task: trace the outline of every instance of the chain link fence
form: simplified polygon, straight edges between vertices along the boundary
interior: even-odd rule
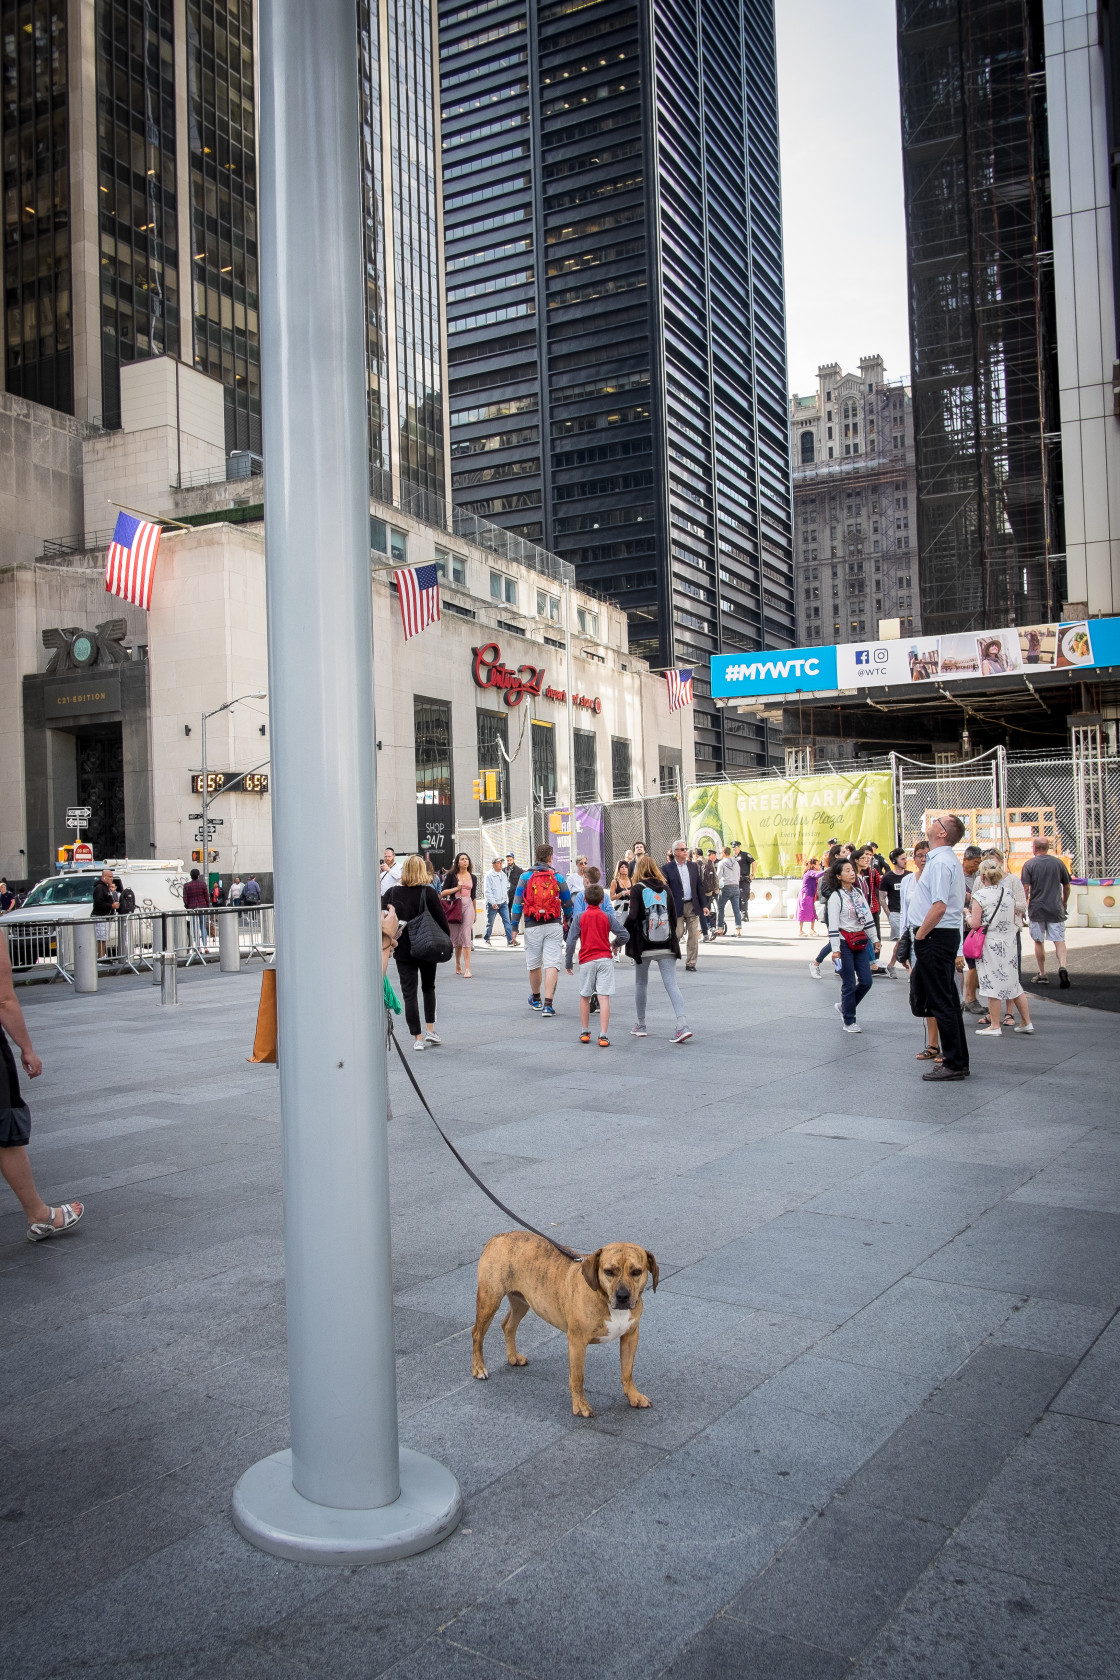
[[[512,852],[517,863],[524,867],[532,862],[533,843],[527,815],[500,820],[493,823],[457,828],[455,832],[456,852],[466,851],[471,858],[480,882],[495,857],[505,860],[508,853]]]

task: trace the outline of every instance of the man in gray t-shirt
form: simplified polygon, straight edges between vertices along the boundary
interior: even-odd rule
[[[1047,986],[1050,982],[1045,970],[1045,943],[1049,939],[1054,945],[1058,963],[1059,984],[1061,988],[1069,987],[1065,925],[1071,879],[1063,860],[1049,854],[1050,840],[1040,837],[1033,840],[1033,857],[1022,866],[1021,879],[1028,899],[1028,917],[1039,972],[1032,983]]]

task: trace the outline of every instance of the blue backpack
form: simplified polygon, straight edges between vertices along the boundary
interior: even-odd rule
[[[642,900],[645,913],[644,920],[644,937],[648,944],[669,944],[671,930],[669,921],[666,892],[657,892],[647,887],[643,887]]]

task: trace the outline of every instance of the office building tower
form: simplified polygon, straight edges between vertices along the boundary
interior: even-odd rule
[[[933,633],[1048,620],[1059,612],[1065,591],[1053,255],[1047,137],[1042,0],[898,0],[897,10],[909,280],[909,304],[924,629]]]
[[[120,369],[128,363],[163,355],[194,367],[224,386],[226,451],[261,451],[256,155],[255,20],[252,0],[0,0],[3,83],[0,132],[4,169],[5,386],[8,391],[114,429],[121,424]],[[435,22],[430,0],[392,0],[382,9],[357,0],[369,325],[371,459],[378,495],[406,487],[446,494],[434,76]]]
[[[816,394],[790,397],[790,407],[798,645],[826,644],[878,637],[884,620],[893,635],[921,629],[912,401],[903,382],[887,383],[881,357],[860,358],[859,374],[843,373],[838,363],[820,367]]]
[[[779,178],[772,8],[765,0],[692,0],[670,7],[643,0],[440,0],[440,54],[452,484],[455,503],[551,549],[575,565],[579,582],[621,602],[630,620],[631,647],[658,666],[695,667],[697,775],[739,771],[771,756],[763,726],[713,707],[705,667],[715,652],[789,646],[794,635]]]

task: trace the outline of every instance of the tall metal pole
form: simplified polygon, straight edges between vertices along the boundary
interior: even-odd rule
[[[201,721],[202,789],[202,833],[203,837],[202,848],[202,879],[208,884],[208,780],[207,757],[207,714],[203,712]]]
[[[564,581],[566,684],[567,696],[566,715],[569,776],[569,792],[570,827],[574,831],[574,812],[576,796],[574,750],[574,714],[572,648],[572,604],[570,579]]]
[[[370,866],[367,839],[376,805],[364,304],[359,181],[356,10],[352,0],[271,0],[261,8],[261,295],[270,692],[272,696],[273,830],[277,932],[279,1067],[284,1159],[286,1285],[292,1447],[248,1469],[234,1493],[234,1519],[245,1537],[279,1556],[328,1563],[386,1560],[419,1551],[453,1531],[462,1505],[458,1485],[442,1465],[398,1446],[392,1301],[378,871]],[[302,875],[311,854],[327,891],[309,896]]]

